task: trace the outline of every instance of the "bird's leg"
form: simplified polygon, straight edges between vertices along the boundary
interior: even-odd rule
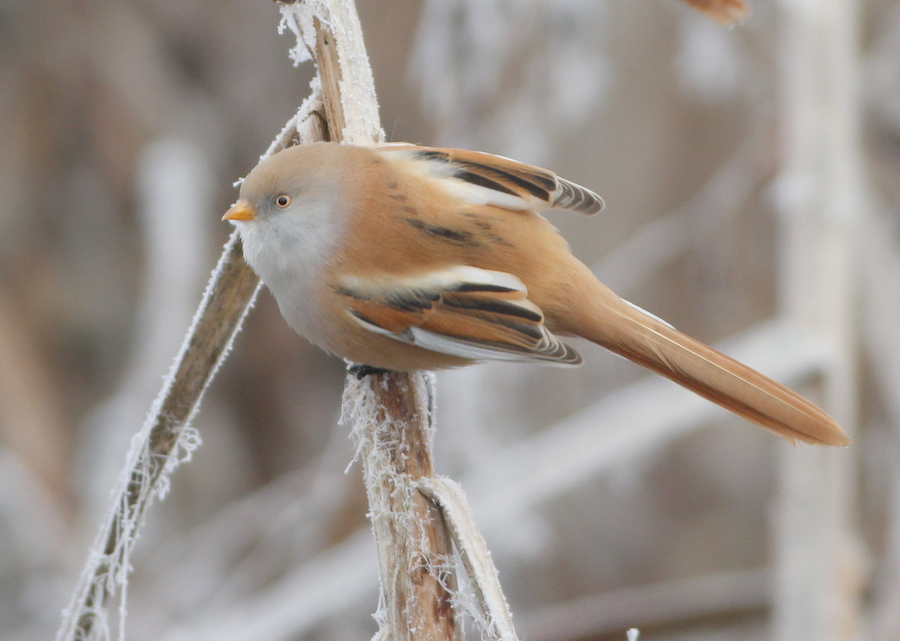
[[[387,369],[374,367],[366,364],[355,364],[348,367],[348,371],[360,380],[367,376],[375,374],[383,374],[392,371]]]

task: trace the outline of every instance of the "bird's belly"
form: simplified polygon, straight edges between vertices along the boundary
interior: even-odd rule
[[[327,350],[327,328],[321,319],[322,315],[316,297],[316,293],[311,280],[303,279],[295,279],[291,286],[280,291],[274,287],[270,287],[278,303],[281,313],[293,330],[314,344]]]
[[[355,363],[396,371],[435,370],[459,367],[471,364],[471,360],[430,350],[371,332],[348,319],[348,324],[344,325],[339,331],[326,333],[323,349]]]

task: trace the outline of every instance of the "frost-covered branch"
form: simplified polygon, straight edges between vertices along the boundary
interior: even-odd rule
[[[344,418],[353,425],[363,467],[379,558],[382,607],[377,615],[383,636],[398,641],[402,639],[454,639],[458,634],[451,599],[453,587],[452,546],[439,509],[417,491],[417,480],[432,476],[430,399],[433,393],[431,380],[423,374],[389,372],[358,379],[348,374],[344,398]],[[380,127],[373,80],[353,2],[337,1],[282,4],[283,22],[299,37],[296,53],[313,52],[317,62],[328,129],[333,140],[361,144],[383,140],[384,134]]]
[[[258,279],[242,260],[240,241],[233,235],[227,244],[207,288],[196,316],[160,394],[154,402],[148,420],[134,438],[110,508],[91,550],[57,636],[58,641],[108,637],[106,601],[121,588],[124,597],[131,550],[148,507],[155,496],[163,496],[168,488],[168,477],[177,464],[189,458],[191,450],[200,442],[196,433],[188,427],[204,392],[223,357],[227,353],[258,288]],[[124,622],[124,598],[119,617]],[[120,621],[120,638],[123,633]]]
[[[121,591],[122,595],[119,611],[119,638],[124,638],[125,600],[130,554],[147,509],[155,496],[163,497],[168,487],[169,475],[179,463],[189,458],[191,452],[199,443],[199,436],[189,425],[211,380],[226,355],[259,288],[259,280],[243,260],[240,240],[235,232],[226,244],[179,352],[141,430],[135,435],[108,512],[92,547],[57,634],[57,641],[94,638],[109,638],[107,599]],[[311,117],[321,105],[312,97],[305,102],[296,116],[289,122],[270,147],[269,154],[298,140],[317,135],[317,118]]]
[[[344,420],[352,424],[366,483],[370,515],[378,549],[382,605],[376,616],[381,628],[378,636],[396,641],[418,639],[447,640],[461,638],[455,611],[465,605],[470,591],[459,588],[463,585],[471,587],[475,603],[466,608],[483,631],[492,638],[516,641],[511,617],[492,562],[458,486],[435,476],[432,460],[433,378],[422,373],[389,372],[367,376],[360,380],[348,375],[344,398]],[[316,52],[329,131],[340,132],[339,139],[353,143],[367,143],[384,138],[377,120],[374,85],[361,39],[361,33],[352,3],[335,1],[329,4],[330,13],[309,15],[326,7],[326,2],[313,2],[309,11],[294,3],[284,8],[285,23],[303,40],[308,51]],[[466,577],[457,577],[456,569],[464,570]]]

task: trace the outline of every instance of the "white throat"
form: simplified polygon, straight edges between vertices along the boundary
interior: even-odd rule
[[[319,321],[317,294],[323,281],[325,271],[344,233],[344,226],[337,215],[338,205],[336,197],[320,200],[307,199],[285,210],[268,212],[251,222],[239,224],[245,259],[275,296],[282,314],[293,329],[315,344],[322,344],[324,336]]]

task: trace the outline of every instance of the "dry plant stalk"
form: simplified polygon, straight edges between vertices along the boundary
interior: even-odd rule
[[[460,635],[454,611],[456,547],[476,597],[475,618],[492,638],[515,640],[511,619],[492,563],[459,488],[447,480],[435,477],[431,458],[432,380],[426,374],[389,372],[358,379],[348,375],[344,414],[352,420],[365,472],[382,575],[383,625],[380,635],[394,639],[457,639]],[[124,639],[125,599],[130,551],[153,497],[166,493],[169,475],[200,441],[189,425],[206,389],[227,352],[259,289],[259,280],[243,259],[241,241],[235,232],[226,245],[176,360],[141,432],[136,435],[112,507],[95,542],[57,634],[57,641],[108,637],[107,599],[122,590],[118,636]],[[283,22],[299,39],[292,56],[298,61],[304,57],[303,46],[315,58],[320,72],[310,96],[268,149],[264,157],[290,145],[326,140],[364,144],[382,140],[372,77],[353,0],[311,0],[302,4],[280,2]]]
[[[107,601],[120,590],[123,594],[120,610],[119,636],[124,639],[125,602],[130,552],[153,497],[164,495],[168,488],[168,477],[179,463],[189,458],[191,450],[199,444],[199,437],[188,425],[199,408],[202,396],[228,352],[259,289],[259,279],[244,261],[240,238],[235,231],[226,244],[179,352],[143,427],[135,436],[109,511],[92,546],[56,636],[57,641],[109,637]],[[316,93],[305,102],[272,143],[265,156],[300,141],[325,140],[327,132],[323,127],[320,101]]]
[[[492,638],[515,641],[516,637],[509,611],[493,563],[460,489],[452,482],[434,475],[431,450],[433,382],[429,374],[386,372],[367,376],[360,380],[348,375],[344,398],[344,419],[352,424],[362,462],[379,559],[382,596],[379,637],[400,641],[407,639],[445,641],[461,638],[454,607],[458,595],[455,574],[457,554],[476,602],[469,609],[476,623]],[[333,140],[361,144],[384,138],[377,117],[374,86],[352,0],[306,2],[306,11],[293,3],[282,3],[284,18],[310,51],[314,50],[321,81],[326,117]]]
[[[778,3],[781,18],[779,48],[781,138],[780,229],[782,236],[781,300],[784,313],[827,342],[830,352],[821,387],[825,406],[852,438],[860,417],[858,345],[859,336],[857,264],[861,255],[858,239],[867,205],[861,148],[862,113],[859,101],[861,38],[859,24],[860,4],[852,0],[832,0],[811,5],[803,0],[783,0]],[[773,638],[782,641],[847,641],[861,638],[867,566],[860,533],[855,528],[858,471],[855,450],[801,448],[783,453],[775,534],[776,585],[773,597]]]
[[[120,610],[119,638],[124,638],[124,602],[130,553],[146,512],[154,497],[164,495],[168,488],[168,477],[179,463],[188,459],[191,451],[199,442],[199,437],[189,426],[205,391],[227,353],[259,288],[259,279],[244,261],[239,235],[235,232],[229,239],[208,284],[195,317],[172,367],[141,431],[136,434],[110,508],[92,547],[57,633],[57,641],[109,637],[106,601],[121,589],[124,598]],[[268,155],[301,139],[321,139],[322,131],[316,116],[317,100],[311,97],[271,144]]]
[[[378,549],[383,608],[379,613],[382,634],[395,641],[404,639],[443,640],[457,639],[460,633],[452,605],[454,584],[452,573],[453,546],[439,509],[416,490],[419,479],[433,477],[430,397],[433,393],[430,380],[422,373],[385,372],[358,379],[349,374],[345,391],[346,418],[353,424],[364,472],[372,522]],[[326,118],[334,141],[362,144],[375,142],[370,133],[382,130],[377,122],[363,123],[362,127],[347,116],[348,105],[360,105],[359,99],[373,101],[369,113],[378,115],[374,89],[353,3],[344,1],[340,15],[333,4],[327,13],[312,16],[294,13],[296,32],[314,51],[321,81]],[[347,87],[347,77],[369,79],[369,87]],[[292,7],[285,7],[285,16],[288,20]]]
[[[105,601],[126,585],[129,555],[146,511],[154,496],[165,493],[169,473],[192,448],[185,438],[187,427],[198,407],[202,395],[235,336],[258,288],[258,278],[243,261],[239,238],[234,234],[229,240],[205,293],[191,329],[144,427],[135,438],[111,508],[92,548],[57,635],[57,640],[85,639],[107,634]],[[124,607],[119,617],[124,621]]]
[[[370,515],[378,549],[383,605],[377,616],[383,634],[393,641],[413,640],[444,641],[461,638],[452,603],[456,589],[452,543],[439,506],[418,492],[418,483],[434,476],[431,446],[431,423],[430,398],[433,393],[431,381],[421,374],[410,375],[390,372],[370,375],[360,382],[349,376],[345,394],[345,407],[353,423],[366,483]]]

